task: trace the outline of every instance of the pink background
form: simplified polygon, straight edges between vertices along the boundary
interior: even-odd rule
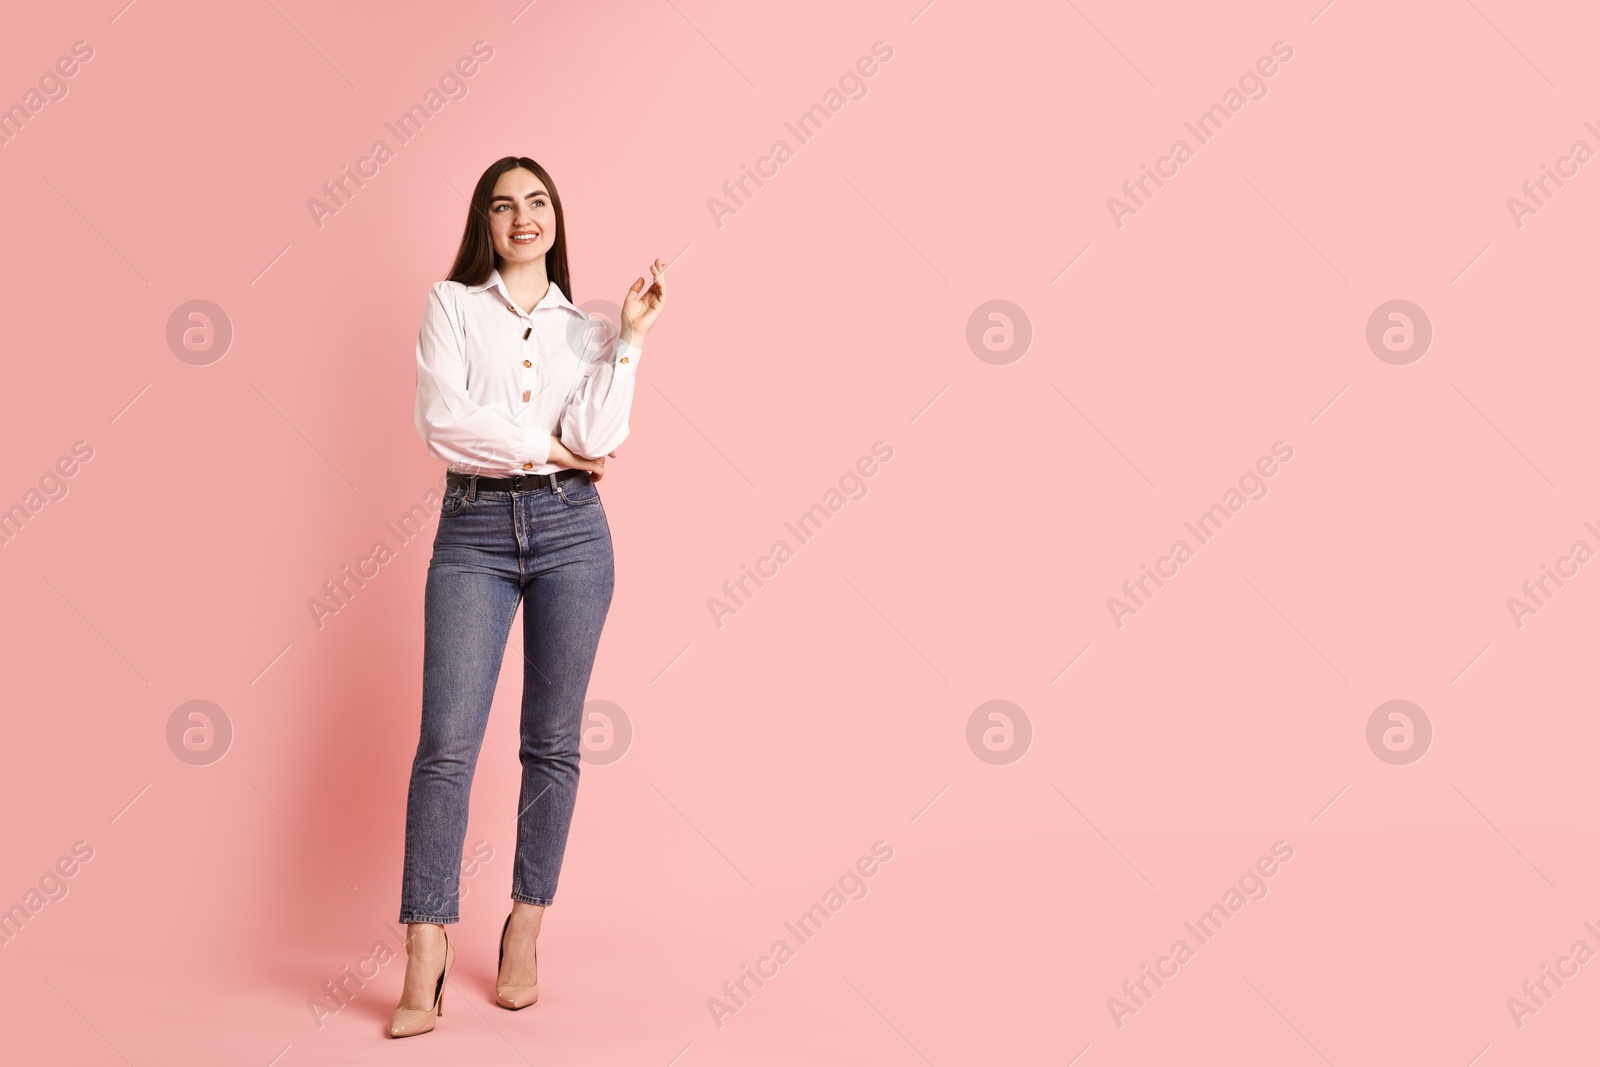
[[[0,154],[9,335],[0,506],[13,505],[80,439],[94,455],[0,552],[6,730],[0,906],[18,902],[78,840],[94,855],[0,952],[0,1004],[13,1061],[85,1064],[746,1064],[1563,1063],[1590,1052],[1600,976],[1592,960],[1518,1027],[1506,1002],[1600,923],[1592,633],[1600,581],[1591,563],[1518,628],[1505,603],[1600,521],[1591,307],[1600,179],[1590,162],[1519,229],[1505,203],[1600,120],[1594,13],[1578,3],[1225,4],[716,3],[110,3],[21,7],[0,39],[0,103],[19,99],[79,39],[95,53]],[[563,878],[541,938],[541,1003],[514,1015],[492,1005],[495,939],[509,903],[521,626],[515,625],[474,790],[469,840],[494,854],[468,879],[447,1012],[434,1034],[394,1044],[383,1035],[405,965],[395,958],[319,1028],[306,1002],[395,934],[407,779],[421,704],[422,591],[434,527],[402,547],[384,529],[441,477],[412,426],[413,346],[428,286],[447,272],[474,179],[502,154],[529,154],[551,169],[566,204],[576,299],[617,301],[656,255],[671,261],[668,306],[645,348],[630,436],[601,486],[618,556],[617,588],[589,695],[624,708],[635,736],[621,761],[585,767]],[[479,39],[494,58],[320,230],[305,205]],[[1120,630],[1105,604],[1281,439],[1294,458]],[[705,605],[880,439],[894,458],[720,630]],[[880,839],[894,859],[720,1029],[706,1007]],[[1373,309],[1402,298],[1426,311],[1434,341],[1407,366],[1379,360],[1364,338]],[[223,759],[191,766],[167,745],[173,710],[196,698],[222,707],[235,733]],[[1391,698],[1416,702],[1433,726],[1425,757],[1396,766],[1367,746],[1368,717]],[[167,346],[168,317],[200,298],[221,306],[235,333],[224,357],[197,367]],[[968,319],[990,299],[1020,306],[1034,335],[1022,358],[998,366],[967,346]],[[1021,707],[1033,733],[1021,760],[985,763],[966,740],[973,710],[997,698]],[[1280,39],[1294,53],[1209,144],[1183,130]],[[880,39],[894,54],[807,145],[784,129]],[[1279,840],[1294,854],[1207,945],[1184,930]],[[383,537],[396,557],[319,631],[305,602]],[[1196,154],[1120,229],[1105,202],[1182,136]],[[781,137],[796,155],[719,229],[705,203]],[[1182,937],[1196,954],[1119,1028],[1106,1003]]]

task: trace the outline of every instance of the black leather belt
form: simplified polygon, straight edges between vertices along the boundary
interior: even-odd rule
[[[495,491],[528,492],[544,489],[552,490],[559,484],[580,477],[587,477],[589,472],[579,469],[562,469],[548,474],[524,475],[501,478],[470,475],[451,470],[447,472],[447,484],[469,487],[475,482],[476,490]]]

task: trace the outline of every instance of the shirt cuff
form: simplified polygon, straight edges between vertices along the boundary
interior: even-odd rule
[[[525,450],[533,469],[548,463],[551,444],[551,433],[546,430],[541,430],[536,427],[528,427],[525,432]]]
[[[642,353],[642,346],[626,341],[618,340],[616,364],[620,367],[624,366],[632,368],[637,364]]]

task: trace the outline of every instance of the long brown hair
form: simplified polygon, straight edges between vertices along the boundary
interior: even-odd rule
[[[531,171],[548,190],[556,221],[557,236],[545,259],[547,278],[557,285],[569,301],[574,301],[568,266],[566,235],[567,230],[560,197],[554,181],[543,167],[531,158],[508,156],[495,161],[482,173],[472,193],[464,232],[448,280],[474,285],[486,282],[498,264],[489,222],[489,203],[499,176],[508,171],[520,168]]]

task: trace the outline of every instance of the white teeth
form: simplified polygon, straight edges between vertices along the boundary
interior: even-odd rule
[[[529,234],[527,235],[514,235],[510,238],[515,241],[522,241],[526,242],[536,240],[538,235],[534,234]]]

